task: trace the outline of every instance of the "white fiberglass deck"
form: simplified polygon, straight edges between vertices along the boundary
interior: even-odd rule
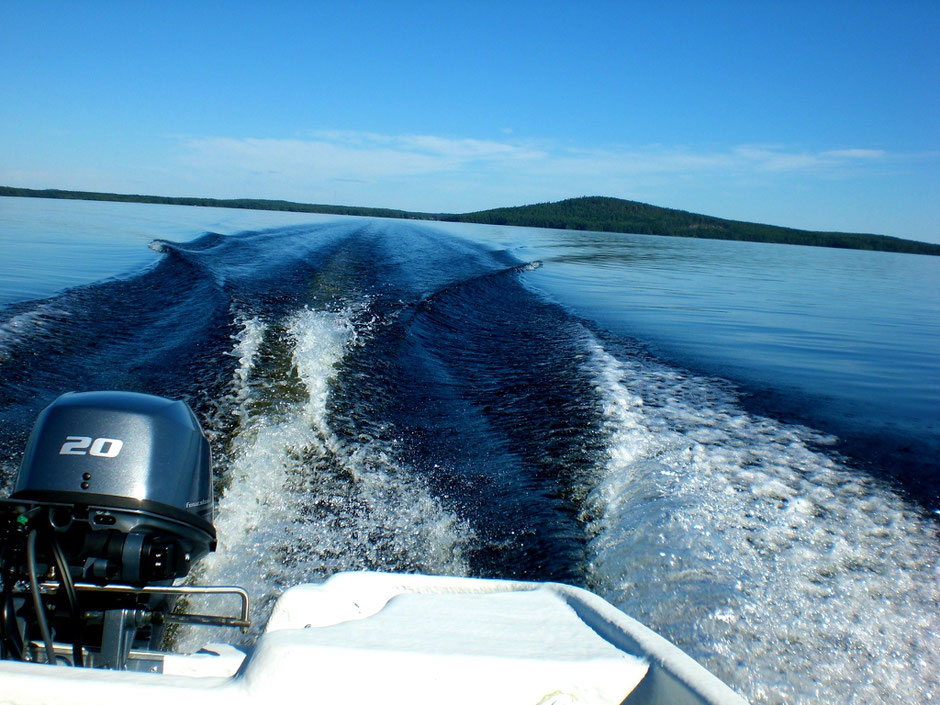
[[[217,649],[218,654],[167,655],[161,674],[116,672],[8,662],[0,663],[0,702],[20,705],[125,702],[135,705],[201,705],[276,702],[343,703],[424,703],[533,705],[649,703],[742,703],[729,689],[675,647],[589,592],[564,585],[368,573],[345,573],[320,584],[296,586],[280,597],[263,635],[246,655],[230,647]]]

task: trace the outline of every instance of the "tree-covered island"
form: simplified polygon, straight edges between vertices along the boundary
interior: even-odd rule
[[[525,206],[501,208],[462,214],[428,213],[390,209],[294,203],[289,201],[256,199],[224,199],[152,196],[58,190],[40,190],[0,186],[0,196],[94,200],[285,211],[502,225],[747,241],[934,255],[940,255],[940,245],[881,235],[811,231],[724,219],[609,197],[584,197]]]

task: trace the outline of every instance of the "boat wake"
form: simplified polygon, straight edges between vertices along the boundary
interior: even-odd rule
[[[931,606],[940,600],[936,526],[883,485],[853,471],[822,450],[834,440],[807,429],[744,413],[726,383],[688,375],[648,359],[616,358],[598,344],[592,346],[589,367],[604,407],[608,454],[605,478],[593,488],[584,507],[591,534],[589,584],[624,611],[655,627],[721,677],[740,683],[742,667],[748,672],[746,694],[757,703],[830,702],[833,693],[853,693],[853,702],[879,702],[889,693],[907,692],[913,701],[940,689],[939,615]]]
[[[291,584],[320,581],[343,570],[370,569],[465,576],[469,570],[465,556],[473,532],[451,511],[447,510],[421,480],[396,461],[394,447],[362,434],[350,442],[333,432],[327,406],[330,386],[345,352],[358,343],[350,312],[332,313],[303,309],[279,325],[268,326],[253,318],[245,320],[233,353],[239,357],[230,401],[237,424],[217,465],[221,492],[215,523],[219,540],[217,551],[202,562],[191,578],[201,584],[237,584],[246,588],[253,597],[251,621],[258,629],[265,624],[274,600]],[[191,629],[177,639],[176,648],[193,649],[206,642],[205,629]],[[274,347],[289,355],[289,361],[268,356]],[[231,639],[232,633],[220,629],[215,640]],[[289,380],[278,375],[290,369]]]
[[[526,285],[526,275],[539,264],[410,224],[343,220],[331,224],[201,238],[193,243],[156,243],[162,262],[138,277],[72,290],[52,299],[9,306],[0,319],[0,482],[10,483],[31,423],[40,409],[65,390],[121,389],[182,398],[194,408],[211,442],[215,469],[218,550],[199,566],[194,581],[244,585],[254,599],[254,621],[262,624],[275,598],[289,585],[357,569],[563,581],[589,587],[672,641],[752,701],[762,703],[928,701],[940,695],[940,586],[937,523],[886,485],[854,468],[832,451],[833,439],[811,429],[748,413],[730,383],[685,372],[651,357],[637,342],[614,337],[571,315]],[[177,632],[175,647],[184,651],[206,641],[206,632],[187,629]]]

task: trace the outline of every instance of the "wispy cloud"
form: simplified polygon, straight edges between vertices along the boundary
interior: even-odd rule
[[[837,159],[880,159],[889,155],[883,150],[863,149],[843,149],[841,150],[832,150],[821,153],[825,157],[829,157]]]
[[[705,150],[657,145],[642,148],[616,147],[601,149],[582,149],[549,145],[532,146],[517,142],[444,137],[432,135],[385,135],[365,132],[323,131],[304,139],[274,139],[205,137],[188,139],[185,145],[187,162],[199,167],[223,166],[258,171],[302,169],[339,178],[361,179],[400,175],[427,174],[459,170],[473,164],[488,164],[492,169],[537,170],[578,173],[599,168],[611,173],[676,173],[708,171],[784,171],[834,167],[888,159],[891,155],[882,150],[866,149],[839,149],[819,151],[794,150],[778,145],[743,145],[724,150]]]
[[[540,158],[546,156],[544,152],[508,142],[467,138],[454,138],[431,135],[410,134],[398,135],[344,131],[322,131],[313,134],[314,141],[321,141],[355,150],[370,150],[378,147],[401,152],[416,153],[457,162],[480,160],[486,161],[508,159],[512,160]]]
[[[739,145],[721,149],[697,149],[679,146],[613,146],[592,149],[512,138],[486,140],[423,134],[398,135],[347,131],[319,131],[297,139],[202,137],[184,140],[181,159],[207,182],[228,183],[228,193],[237,185],[240,193],[308,200],[341,199],[359,204],[386,205],[417,209],[469,209],[511,202],[519,198],[544,199],[589,193],[621,195],[640,184],[690,179],[728,180],[781,178],[795,175],[804,179],[848,177],[855,172],[898,161],[903,156],[868,148],[840,148],[812,151],[791,148],[785,145]]]
[[[476,162],[484,162],[503,165],[521,160],[544,159],[548,155],[509,143],[470,139],[455,139],[429,135],[387,135],[335,131],[318,133],[309,139],[272,139],[207,137],[190,139],[185,145],[187,153],[186,159],[191,165],[203,168],[222,167],[257,171],[274,170],[284,173],[302,171],[309,176],[360,180],[454,171]]]
[[[783,146],[768,146],[752,145],[736,147],[733,152],[739,159],[738,168],[749,168],[759,171],[800,171],[829,170],[856,166],[861,162],[887,161],[891,156],[883,150],[865,149],[845,149],[814,151],[800,151],[789,149]]]

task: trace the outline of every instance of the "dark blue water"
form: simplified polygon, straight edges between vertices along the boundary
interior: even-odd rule
[[[516,254],[547,264],[526,280],[574,312],[621,336],[637,339],[660,357],[690,369],[736,381],[748,408],[779,418],[807,424],[838,436],[840,452],[851,456],[855,464],[891,481],[930,510],[940,507],[940,287],[940,259],[896,254],[757,244],[557,231],[523,231],[527,236]],[[505,238],[489,233],[498,242],[520,242],[519,229],[511,229]]]
[[[303,225],[283,214],[254,214],[256,230],[240,231],[236,223],[206,233],[205,221],[227,216],[201,209],[104,204],[56,205],[55,226],[44,221],[44,201],[0,199],[22,242],[16,290],[47,288],[38,297],[8,295],[0,319],[0,478],[9,486],[34,416],[62,391],[113,388],[184,398],[194,408],[213,444],[220,549],[201,565],[198,580],[246,585],[261,617],[284,586],[359,568],[567,581],[593,589],[668,637],[756,703],[929,701],[938,694],[938,540],[927,448],[935,439],[936,371],[936,300],[920,281],[937,271],[927,258],[848,253],[637,237],[335,218]],[[71,216],[99,234],[86,253],[123,252],[109,272],[96,260],[99,281],[62,291],[48,260]],[[28,268],[31,226],[48,249]],[[120,235],[136,212],[150,225],[147,233]],[[903,271],[911,296],[894,291],[901,316],[886,302]],[[182,636],[180,649],[205,639],[203,632]],[[889,326],[897,337],[870,335],[871,326]],[[68,256],[80,262],[82,247],[69,240]]]

